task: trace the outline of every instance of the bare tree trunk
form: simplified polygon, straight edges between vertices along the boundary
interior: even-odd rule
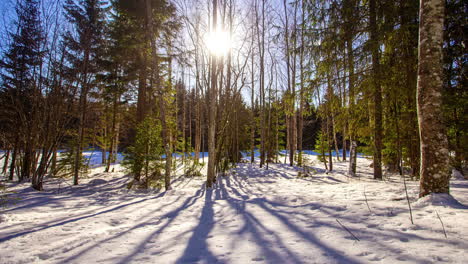
[[[334,114],[332,113],[331,121],[332,129],[333,141],[336,154],[337,160],[340,161],[339,152],[337,137],[335,121]]]
[[[419,40],[419,53],[418,76],[417,92],[418,118],[420,133],[421,161],[420,197],[433,193],[449,193],[449,181],[450,180],[448,142],[446,132],[443,121],[442,105],[442,97],[441,93],[443,84],[442,50],[444,18],[445,1],[441,0],[421,0],[420,9]]]
[[[200,158],[201,142],[202,138],[201,137],[202,132],[201,129],[202,129],[201,124],[201,107],[200,103],[201,99],[199,95],[199,91],[200,87],[196,83],[196,94],[195,99],[196,103],[195,122],[195,162],[198,163]]]
[[[328,156],[329,162],[329,166],[328,170],[331,171],[333,171],[333,164],[332,151],[332,147],[333,143],[332,142],[333,140],[331,136],[331,131],[330,126],[331,126],[330,122],[330,118],[327,114],[326,129],[326,130],[328,145],[328,151],[329,155]]]
[[[55,177],[57,172],[57,151],[56,147],[54,147],[52,155],[51,168],[51,175]]]
[[[7,169],[8,167],[8,163],[10,155],[10,151],[12,150],[9,149],[8,148],[4,158],[4,163],[2,169],[2,174],[6,174]]]
[[[347,129],[346,124],[343,128],[342,143],[342,153],[343,151],[342,155],[343,161],[346,161],[347,159],[347,144],[346,135],[347,137],[346,131]]]
[[[102,138],[101,147],[101,164],[106,164],[106,153],[108,149],[108,139],[109,135],[108,126],[109,122],[108,117],[108,107],[107,103],[103,103],[105,104],[104,111],[102,114],[104,115],[105,121],[103,125],[104,126]]]
[[[294,165],[295,156],[297,148],[297,124],[296,95],[296,89],[297,57],[297,53],[296,49],[297,43],[297,12],[298,6],[297,2],[294,2],[294,6],[293,21],[294,19],[292,34],[292,42],[293,40],[292,46],[293,48],[292,53],[291,82],[291,125],[291,133],[290,156],[290,166]]]
[[[195,119],[195,163],[197,164],[199,163],[201,146],[202,136],[202,128],[201,121],[202,117],[201,108],[201,99],[200,92],[202,88],[201,85],[200,80],[199,51],[198,53],[199,45],[199,24],[201,23],[196,23],[195,34],[195,38],[197,43],[195,43],[195,75],[196,73],[195,80]]]
[[[304,55],[305,43],[304,39],[305,35],[305,4],[304,0],[301,0],[301,12],[302,12],[301,16],[302,20],[301,27],[301,33],[300,64],[300,96],[299,103],[298,126],[297,148],[299,152],[299,156],[298,165],[301,166],[303,165],[303,159],[302,155],[303,145],[303,123],[304,119],[303,115],[305,100],[304,95],[305,89],[304,84],[305,80],[304,65]]]
[[[355,82],[354,69],[354,54],[352,45],[353,45],[352,41],[352,37],[348,36],[346,43],[346,47],[348,56],[348,64],[349,78],[348,76],[349,84],[348,82],[349,88],[349,117],[353,116],[355,109],[355,98],[354,93],[355,95],[354,86]],[[357,156],[357,152],[356,148],[357,146],[356,138],[354,130],[356,121],[351,119],[348,124],[349,126],[350,150],[349,164],[348,171],[348,175],[352,177],[356,176]],[[349,31],[347,35],[352,35]]]
[[[265,117],[265,0],[262,0],[262,8],[261,6],[262,18],[259,17],[259,7],[255,4],[255,12],[257,31],[256,29],[257,37],[257,42],[259,54],[260,72],[260,84],[260,107],[259,111],[260,115],[260,168],[264,165],[265,161],[266,131],[265,126],[266,122]]]
[[[86,117],[87,94],[89,89],[88,85],[88,65],[90,57],[89,51],[89,47],[86,47],[84,54],[84,66],[83,75],[81,83],[81,91],[79,99],[79,108],[80,116],[79,114],[78,135],[77,142],[76,151],[74,159],[73,176],[73,185],[78,185],[79,181],[79,175],[81,167],[82,157],[84,138],[85,133],[84,128]]]
[[[255,153],[255,128],[256,124],[255,119],[255,85],[254,64],[254,27],[252,27],[252,37],[251,35],[252,40],[251,45],[252,45],[251,64],[251,107],[252,111],[251,124],[251,140],[250,144],[251,156],[251,163],[254,163]]]
[[[374,161],[373,165],[374,173],[374,179],[382,179],[382,139],[383,135],[382,118],[382,95],[380,81],[380,73],[379,50],[379,42],[377,38],[377,25],[376,18],[377,14],[376,5],[376,0],[369,0],[370,26],[370,35],[372,58],[372,76],[374,92],[374,105],[375,103],[374,112]]]
[[[117,125],[118,105],[118,95],[114,92],[112,115],[111,135],[110,139],[109,156],[108,156],[106,165],[105,172],[109,172],[111,163],[114,161],[114,150],[116,142],[117,130]]]
[[[348,171],[348,175],[354,177],[356,176],[357,156],[357,149],[356,151],[357,146],[356,141],[352,140],[350,143],[350,157]]]
[[[15,173],[16,163],[17,154],[19,146],[18,147],[19,139],[19,135],[17,135],[15,141],[15,143],[13,149],[11,161],[10,165],[9,178],[10,181],[13,181]]]
[[[80,104],[79,102],[80,108],[80,116],[79,121],[78,136],[78,140],[75,154],[73,172],[74,177],[73,178],[73,185],[78,185],[79,181],[79,173],[81,168],[82,156],[83,149],[84,133],[84,124],[86,116],[86,107],[87,95],[85,91],[84,90],[80,96]]]
[[[287,131],[287,148],[289,152],[289,165],[293,167],[294,161],[294,131],[293,127],[294,123],[294,120],[292,112],[294,111],[293,102],[295,99],[293,94],[294,78],[293,74],[291,74],[291,66],[290,45],[289,38],[290,40],[289,29],[289,23],[287,7],[287,1],[283,0],[283,4],[285,19],[285,32],[286,60],[287,82],[287,93],[290,98],[286,98],[285,107],[286,107]]]
[[[210,88],[207,95],[208,97],[208,105],[209,103],[208,112],[208,149],[209,155],[207,177],[207,188],[213,187],[216,175],[216,161],[217,157],[216,148],[216,117],[217,111],[216,107],[217,87],[217,65],[218,61],[216,56],[213,53],[211,56],[211,77]],[[213,17],[212,30],[215,31],[217,26],[217,0],[213,0]]]

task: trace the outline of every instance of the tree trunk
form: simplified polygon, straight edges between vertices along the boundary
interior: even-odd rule
[[[54,147],[52,155],[51,168],[51,176],[55,177],[57,172],[57,149],[55,148]]]
[[[87,94],[89,89],[88,85],[88,65],[90,57],[89,51],[89,47],[85,48],[84,62],[84,66],[83,75],[81,83],[81,91],[79,99],[79,104],[78,108],[80,113],[79,115],[78,130],[78,135],[77,142],[76,151],[74,159],[73,176],[73,185],[78,185],[79,181],[79,174],[81,167],[82,157],[84,138],[85,133],[84,128],[86,118],[86,114]]]
[[[118,92],[114,93],[113,104],[112,118],[111,133],[110,141],[109,154],[106,165],[105,172],[109,172],[110,170],[110,166],[114,159],[114,150],[116,142],[117,130],[117,124],[118,104],[118,97],[117,93]]]
[[[213,53],[211,56],[211,76],[210,87],[208,93],[208,106],[209,104],[208,113],[208,149],[209,155],[207,175],[207,188],[212,188],[215,180],[216,174],[216,117],[217,111],[216,107],[217,87],[217,65],[218,61],[215,55]],[[217,0],[213,0],[213,17],[212,30],[215,30],[217,27]]]
[[[417,109],[420,134],[421,165],[420,170],[420,197],[433,193],[449,193],[449,181],[450,180],[448,142],[446,132],[442,118],[442,96],[441,94],[443,82],[442,51],[443,35],[445,0],[421,0],[420,11],[419,40],[419,57],[417,91]]]
[[[354,61],[353,40],[355,33],[352,27],[351,21],[353,17],[355,10],[355,2],[351,0],[346,1],[347,6],[346,27],[346,47],[348,67],[348,74],[349,98],[348,117],[353,117],[355,110],[355,93],[354,88],[355,82]],[[357,145],[355,133],[356,125],[356,121],[353,119],[349,119],[348,126],[349,131],[350,151],[349,164],[348,171],[348,175],[353,177],[356,176],[356,172],[357,158],[356,149]]]
[[[382,155],[382,139],[383,135],[382,118],[382,95],[380,81],[379,43],[377,35],[377,26],[376,17],[377,15],[376,0],[369,0],[370,24],[370,36],[372,59],[372,78],[374,91],[374,159],[373,163],[374,175],[374,179],[382,179],[382,167],[381,163]]]
[[[252,111],[251,122],[251,136],[250,141],[251,159],[251,163],[254,163],[255,153],[255,128],[256,124],[255,119],[255,92],[254,94],[255,89],[254,70],[254,55],[252,51],[251,60],[251,68],[252,66],[251,73],[251,107]],[[253,30],[252,31],[252,49],[254,49],[253,44],[254,37]]]
[[[2,174],[6,174],[7,169],[8,167],[8,163],[10,155],[10,149],[8,149],[5,155],[4,159],[4,163],[2,169]]]
[[[347,149],[346,132],[346,127],[345,125],[343,129],[342,142],[342,155],[343,161],[346,161],[347,159]]]
[[[354,177],[356,176],[357,154],[357,149],[356,151],[357,146],[356,141],[352,140],[350,143],[350,151],[349,162],[348,175],[352,177]]]
[[[16,160],[18,148],[19,139],[19,135],[16,136],[16,137],[11,159],[9,175],[9,179],[11,182],[14,178],[16,165]]]
[[[73,174],[73,185],[78,185],[79,181],[79,173],[81,168],[82,156],[83,149],[84,133],[84,128],[85,112],[86,112],[85,108],[87,97],[85,92],[84,94],[80,95],[80,116],[79,121],[78,136],[78,140],[74,159]]]

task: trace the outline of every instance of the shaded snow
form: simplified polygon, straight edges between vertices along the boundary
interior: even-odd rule
[[[444,193],[432,193],[432,194],[419,198],[417,202],[415,202],[414,206],[417,207],[438,206],[450,207],[455,208],[468,209],[468,206],[466,206],[457,201],[454,197],[448,194]]]
[[[438,202],[450,205],[450,199],[437,195],[417,201],[418,195],[418,182],[407,181],[410,198],[413,206],[415,225],[411,225],[402,179],[392,175],[380,182],[372,180],[372,170],[369,160],[358,158],[358,178],[346,178],[347,163],[335,163],[333,172],[326,174],[322,164],[310,157],[316,172],[311,177],[299,178],[298,174],[301,169],[283,164],[272,164],[267,171],[256,164],[242,163],[225,177],[219,177],[215,188],[204,189],[204,178],[192,178],[176,177],[171,191],[158,193],[154,191],[128,191],[125,187],[129,180],[117,164],[115,173],[102,173],[102,168],[96,168],[90,177],[82,180],[80,186],[70,186],[71,181],[49,179],[45,186],[48,191],[35,193],[27,184],[11,185],[10,190],[16,191],[21,200],[3,210],[0,226],[0,263],[243,263],[437,263],[441,262],[465,263],[468,232],[468,210],[463,206],[433,206]],[[463,204],[468,204],[468,183],[464,180],[452,180],[451,194]],[[444,235],[435,209],[444,222],[448,240]],[[336,220],[343,224],[353,235],[344,229]]]

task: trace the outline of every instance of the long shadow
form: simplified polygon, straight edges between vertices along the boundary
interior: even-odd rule
[[[20,236],[28,234],[37,232],[62,225],[75,222],[89,218],[115,211],[126,207],[144,202],[150,200],[156,199],[160,197],[164,196],[165,193],[160,193],[160,194],[154,197],[143,199],[125,204],[120,205],[106,210],[91,214],[88,215],[62,221],[31,230],[29,230],[12,234],[2,238],[0,238],[0,242],[4,242]]]
[[[249,199],[248,203],[257,205],[285,224],[289,229],[302,237],[311,244],[316,244],[324,251],[331,254],[333,258],[337,259],[346,263],[352,263],[357,260],[346,258],[340,253],[321,242],[315,237],[292,223],[291,220],[296,215],[303,215],[297,212],[292,213],[276,209],[270,209],[267,205],[274,207],[297,208],[305,206],[315,205],[315,208],[328,215],[331,217],[338,217],[349,222],[353,222],[349,217],[345,217],[342,215],[336,215],[335,213],[343,210],[338,207],[328,206],[321,204],[310,203],[303,205],[294,206],[281,204],[262,198]],[[441,239],[427,238],[412,234],[403,233],[396,230],[383,230],[379,231],[374,229],[368,230],[357,230],[352,228],[348,228],[355,233],[361,234],[363,238],[367,237],[372,239],[377,234],[387,237],[393,240],[398,240],[402,238],[406,238],[423,241],[428,240],[436,242],[444,243],[445,241]],[[317,220],[314,220],[315,226],[327,226],[327,227],[339,230],[341,228],[335,224],[332,224]],[[384,248],[398,253],[398,249],[391,247],[391,245],[381,242],[374,242]],[[418,257],[405,254],[402,254],[408,259],[417,262],[425,262],[428,261]],[[231,192],[240,195],[233,186]],[[244,191],[246,192],[255,194],[253,191]],[[352,239],[351,237],[347,237],[347,239]],[[384,232],[391,232],[389,233],[382,233]]]
[[[88,184],[84,184],[72,187],[59,188],[63,191],[58,193],[58,187],[52,188],[43,192],[31,191],[29,187],[22,190],[15,194],[15,196],[20,197],[19,205],[9,209],[3,210],[3,212],[11,212],[43,205],[48,204],[46,205],[54,204],[58,207],[64,204],[61,202],[65,199],[75,199],[81,197],[89,196],[95,194],[100,194],[121,189],[123,187],[119,185],[115,185],[115,183],[124,182],[128,177],[126,176],[113,179],[104,184],[98,186],[100,188],[95,188],[96,186]],[[101,204],[107,200],[103,197],[99,195],[97,203]],[[60,195],[57,197],[49,197],[57,195]]]
[[[151,239],[155,237],[159,234],[174,221],[180,212],[190,207],[203,195],[202,190],[198,190],[195,195],[187,198],[182,204],[182,205],[159,217],[159,219],[169,219],[159,228],[147,237],[144,241],[139,244],[134,251],[124,258],[117,263],[127,263],[138,254]],[[98,245],[101,245],[124,235],[131,231],[139,228],[149,224],[144,221],[128,229],[124,232],[119,232],[118,234],[100,241],[92,245],[91,245],[65,260],[64,263],[67,263],[76,259],[90,250],[94,248]],[[152,218],[152,212],[147,214]]]
[[[314,203],[309,203],[305,205],[294,206],[277,203],[268,200],[264,198],[254,198],[246,202],[249,204],[256,205],[285,224],[289,229],[307,241],[312,245],[315,245],[330,256],[340,262],[349,263],[359,263],[359,261],[344,255],[330,246],[321,241],[315,236],[294,224],[291,221],[298,212],[293,213],[276,209],[271,209],[270,206],[276,207],[297,208],[310,205],[314,205]],[[362,234],[360,235],[364,238],[366,237],[371,238],[375,237],[376,232],[381,235],[396,240],[400,239],[403,237],[423,241],[428,239],[417,235],[409,234],[404,234],[395,230],[384,230],[380,231],[376,230],[357,230],[349,227],[354,233]],[[340,215],[333,216],[336,211],[343,211],[339,208],[336,208],[322,204],[316,204],[315,208],[332,217],[338,217],[345,220],[345,221],[352,222],[350,218]],[[377,241],[376,243],[382,247],[402,255],[407,259],[417,262],[425,262],[426,260],[413,255],[403,254],[397,249],[386,243]],[[313,221],[316,227],[324,226],[335,229],[340,230],[341,228],[335,224],[320,221],[316,219]],[[230,192],[235,194],[240,197],[242,196],[236,189],[229,184],[226,184],[231,188]],[[435,239],[429,239],[435,242],[444,242],[443,240]],[[242,192],[256,194],[252,191],[245,190]],[[249,217],[249,212],[245,213],[245,217]],[[299,213],[305,217],[307,215]],[[353,239],[350,237],[345,237],[348,239]],[[388,234],[382,232],[384,232],[391,232]],[[256,223],[257,227],[260,224]],[[234,177],[235,180],[240,181]]]
[[[205,196],[205,201],[200,218],[198,225],[195,228],[191,237],[188,242],[187,246],[184,251],[182,255],[175,263],[181,264],[184,263],[189,263],[198,262],[203,260],[207,263],[225,263],[214,256],[208,247],[207,241],[209,233],[213,228],[215,223],[214,220],[213,202],[212,197],[213,193],[213,189],[206,189]]]
[[[220,181],[220,191],[226,199],[232,209],[242,216],[244,221],[244,225],[238,232],[239,235],[250,233],[258,246],[261,248],[263,255],[267,260],[274,261],[278,263],[303,263],[293,252],[289,250],[278,235],[273,230],[269,229],[264,225],[252,214],[246,210],[246,204],[249,203],[244,200],[249,198],[243,195],[234,188],[232,188],[229,178],[225,178],[226,185],[224,185],[224,181]],[[274,237],[274,240],[278,246],[275,250],[275,246],[261,234],[263,230],[263,234],[268,234]],[[229,196],[229,191],[242,198],[241,200]],[[276,250],[281,249],[287,256],[285,257],[276,251]],[[234,240],[230,247],[233,247]]]
[[[321,241],[313,235],[309,234],[290,222],[287,218],[280,215],[264,205],[262,197],[256,199],[250,199],[247,203],[260,206],[263,210],[267,212],[271,215],[275,217],[286,225],[290,231],[292,231],[307,241],[312,245],[316,246],[324,252],[328,254],[333,258],[341,262],[345,263],[356,264],[360,262],[352,258],[346,256],[342,254],[333,248],[327,245]],[[256,229],[255,225],[260,226],[260,221],[252,222],[253,215],[247,212],[243,212],[243,215],[246,221],[251,223],[251,227],[254,227],[249,231],[254,231],[253,236],[259,243],[266,254],[266,256],[272,258],[271,261],[277,261],[276,257],[280,257],[276,254],[278,253],[273,253],[269,247],[265,248],[264,243],[261,238],[261,234],[259,232],[255,231]],[[284,246],[289,258],[284,261],[289,261],[296,260],[292,263],[302,263],[303,261],[298,260],[295,254],[293,253]]]

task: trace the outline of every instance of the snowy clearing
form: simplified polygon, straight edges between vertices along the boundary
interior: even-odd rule
[[[415,225],[411,224],[403,182],[399,176],[392,175],[382,182],[373,181],[368,159],[358,158],[358,179],[349,179],[345,175],[348,163],[336,162],[334,173],[326,174],[322,164],[314,163],[317,172],[310,177],[298,178],[298,169],[282,164],[270,165],[269,170],[261,169],[255,164],[241,164],[227,176],[219,177],[216,187],[210,190],[204,189],[204,178],[179,178],[174,180],[173,190],[161,193],[126,190],[128,178],[117,164],[115,173],[102,173],[102,168],[98,168],[77,187],[54,179],[45,184],[46,192],[34,192],[28,184],[10,185],[9,190],[17,192],[9,198],[22,197],[2,210],[0,218],[0,263],[386,263],[466,263],[468,243],[468,208],[462,204],[468,204],[468,181],[454,178],[451,183],[452,194],[460,203],[438,195],[417,201],[418,182],[407,181]],[[447,238],[445,238],[441,220],[444,225]]]

